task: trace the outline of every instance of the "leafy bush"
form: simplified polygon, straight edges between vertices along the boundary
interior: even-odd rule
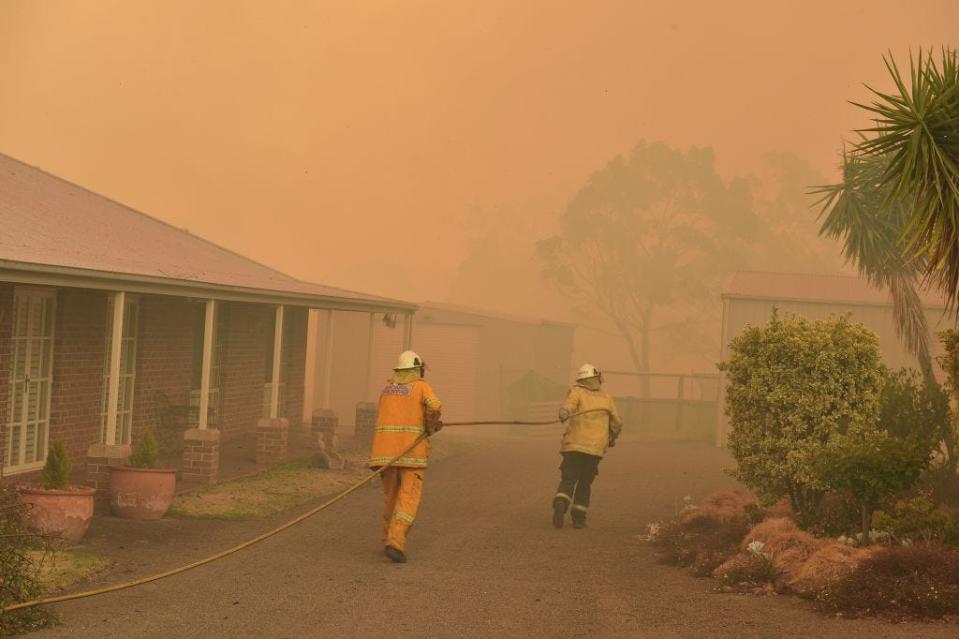
[[[136,468],[150,469],[157,468],[159,455],[158,446],[155,437],[151,431],[146,431],[141,438],[129,460],[129,466]]]
[[[0,608],[38,598],[44,594],[34,565],[30,557],[29,540],[34,539],[26,525],[24,507],[20,502],[15,490],[11,488],[0,487],[0,554]],[[0,636],[5,636],[23,633],[50,625],[56,619],[48,612],[40,607],[9,613],[0,614]]]
[[[42,480],[44,488],[50,490],[64,490],[69,484],[72,471],[72,466],[69,460],[67,452],[63,442],[59,440],[56,440],[51,443],[42,472]]]
[[[941,425],[949,420],[949,398],[939,385],[925,383],[917,370],[904,368],[897,371],[891,371],[886,374],[882,391],[879,423],[890,435],[903,439],[916,439],[926,445],[930,451],[939,443],[941,431]]]
[[[861,528],[861,511],[859,505],[851,496],[840,493],[826,493],[821,500],[815,513],[803,521],[804,529],[808,532],[819,537],[835,537],[855,531]]]
[[[933,545],[881,547],[865,559],[845,578],[834,586],[823,591],[818,598],[824,609],[856,616],[876,614],[898,619],[913,618],[938,618],[959,613],[959,555],[956,551]]]
[[[812,472],[812,461],[834,435],[849,431],[875,429],[878,421],[884,372],[881,362],[878,339],[875,334],[843,317],[822,321],[811,321],[795,316],[780,318],[776,312],[766,326],[749,328],[731,342],[731,358],[719,366],[727,375],[726,411],[732,424],[729,447],[737,463],[734,475],[752,489],[765,504],[771,504],[786,494],[796,515],[807,517],[815,511],[824,491],[818,479]]]
[[[938,506],[928,499],[921,496],[906,500],[899,500],[890,509],[876,512],[874,525],[878,529],[889,531],[899,541],[910,541],[937,542],[951,544],[959,544],[959,511]]]
[[[915,438],[903,439],[891,436],[887,432],[877,430],[869,431],[864,429],[860,432],[834,436],[816,455],[813,466],[813,472],[822,485],[832,490],[845,492],[856,500],[861,510],[861,532],[866,540],[872,527],[872,513],[883,500],[911,487],[918,481],[923,470],[930,464],[930,453],[928,443]]]

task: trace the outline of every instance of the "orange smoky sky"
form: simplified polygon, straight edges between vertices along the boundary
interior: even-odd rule
[[[867,98],[862,82],[888,86],[881,56],[890,50],[904,62],[909,50],[959,41],[959,2],[952,0],[661,1],[289,2],[87,0],[83,1],[3,0],[0,4],[0,150],[304,279],[416,300],[445,298],[477,221],[497,209],[548,221],[592,172],[642,138],[715,147],[719,169],[727,176],[756,170],[768,151],[787,151],[805,158],[826,175],[833,175],[843,136],[867,121],[847,100]]]

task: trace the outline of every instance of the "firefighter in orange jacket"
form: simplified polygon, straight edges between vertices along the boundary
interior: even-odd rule
[[[404,453],[424,432],[428,437],[443,427],[440,419],[441,403],[429,384],[423,380],[425,363],[413,350],[402,353],[392,376],[380,395],[377,423],[374,434],[369,466],[375,470],[401,455],[394,465],[386,469],[381,476],[385,494],[384,533],[385,554],[392,562],[406,563],[405,546],[408,532],[414,521],[421,498],[424,478],[431,447],[429,439],[425,438],[411,450]]]
[[[590,501],[592,483],[598,472],[598,466],[608,448],[614,446],[623,425],[613,400],[601,387],[603,379],[601,374],[593,365],[585,364],[578,370],[576,382],[559,412],[560,421],[568,424],[562,440],[561,449],[563,460],[561,466],[561,481],[553,501],[553,524],[557,529],[563,526],[566,512],[571,508],[571,516],[574,528],[585,528],[587,511]]]

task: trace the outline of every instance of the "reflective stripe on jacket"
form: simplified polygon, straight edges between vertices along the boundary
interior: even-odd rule
[[[610,436],[618,436],[623,425],[613,400],[610,395],[601,390],[588,388],[584,385],[578,384],[571,388],[563,407],[570,414],[578,413],[595,409],[605,409],[610,412],[594,412],[569,419],[562,441],[561,452],[579,452],[600,457],[604,456],[607,449]]]
[[[424,420],[427,412],[438,417],[440,413],[441,403],[428,383],[419,378],[409,382],[401,375],[395,375],[390,383],[383,389],[379,401],[377,423],[374,433],[369,464],[372,468],[382,466],[405,451],[424,431]],[[424,439],[412,450],[406,453],[396,462],[394,466],[412,468],[422,468],[427,466],[431,446],[428,439]]]

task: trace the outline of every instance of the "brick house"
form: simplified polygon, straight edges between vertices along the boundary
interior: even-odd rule
[[[101,487],[109,465],[129,455],[130,447],[147,428],[154,431],[162,444],[180,454],[182,479],[207,482],[217,479],[220,443],[256,432],[266,458],[286,441],[287,432],[310,414],[314,367],[311,310],[407,316],[407,344],[412,328],[413,304],[303,282],[16,160],[0,156],[0,481],[30,481],[43,465],[50,440],[63,439],[79,479]]]

